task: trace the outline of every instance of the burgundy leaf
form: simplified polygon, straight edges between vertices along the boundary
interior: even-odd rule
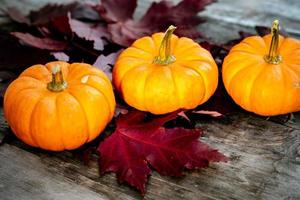
[[[140,190],[143,195],[145,192],[145,187],[147,180],[148,176],[151,172],[150,168],[148,167],[147,163],[143,158],[142,152],[137,151],[134,142],[133,144],[130,140],[126,140],[126,136],[123,136],[123,134],[117,130],[116,130],[113,135],[108,138],[99,146],[98,151],[100,152],[100,156],[99,161],[101,175],[107,172],[115,172],[120,183],[126,182]],[[116,147],[118,148],[111,148]]]
[[[109,36],[105,27],[100,25],[91,25],[87,24],[75,19],[72,19],[69,15],[69,22],[71,30],[79,37],[89,41],[92,41],[94,45],[94,49],[98,50],[102,50],[104,49],[104,45],[108,42],[102,38],[109,38]]]
[[[116,59],[122,50],[120,50],[120,51],[112,53],[106,56],[102,55],[101,55],[98,57],[93,65],[94,66],[101,70],[108,76],[111,81],[112,79],[112,73],[111,69],[114,64],[116,60]]]
[[[133,14],[137,5],[137,0],[102,0],[100,5],[97,9],[99,10],[100,14],[106,21],[111,22],[123,22],[127,20],[127,19],[131,19],[133,16]]]
[[[71,2],[73,3],[65,4],[49,4],[40,9],[39,10],[30,12],[29,17],[33,25],[44,25],[51,21],[52,20],[58,17],[65,16],[67,16],[67,13],[75,9],[78,5],[78,3],[76,2]]]
[[[168,115],[150,120],[146,120],[146,113],[135,111],[124,115],[120,115],[116,123],[116,128],[115,132],[98,146],[100,170],[101,174],[108,172],[113,172],[117,174],[119,182],[126,182],[135,187],[144,195],[145,189],[145,185],[148,176],[151,172],[149,164],[162,175],[177,176],[182,176],[183,169],[194,169],[207,167],[210,161],[219,162],[228,160],[224,155],[206,145],[198,140],[201,133],[200,129],[168,128],[164,128],[163,124],[177,117],[177,113],[172,113]]]
[[[69,56],[63,52],[51,52],[51,55],[55,58],[60,61],[64,61],[68,62],[69,60]]]
[[[49,55],[47,51],[41,50],[34,48],[29,48],[25,46],[20,44],[12,35],[8,34],[0,33],[0,70],[4,70],[13,71],[17,75],[26,68],[34,64],[39,63],[45,63],[50,60],[49,59]]]
[[[50,24],[49,22],[49,27],[50,29],[55,31],[64,36],[70,37],[72,35],[72,31],[69,23],[69,19],[68,16],[59,16],[61,17],[57,17],[51,20]]]
[[[28,33],[12,32],[11,34],[18,38],[19,39],[26,44],[32,46],[36,48],[50,50],[58,51],[63,50],[67,47],[67,42],[65,41],[60,41],[49,38],[42,38],[36,37]]]
[[[171,24],[177,26],[176,34],[180,36],[185,36],[193,38],[197,38],[202,36],[200,32],[197,29],[197,25],[204,21],[198,15],[197,17],[198,12],[204,10],[205,6],[211,3],[215,2],[215,0],[183,0],[176,5],[172,5],[171,1],[167,1],[153,2],[148,10],[140,20],[131,19],[131,15],[126,15],[126,17],[120,18],[119,12],[122,13],[123,7],[114,6],[113,8],[106,5],[108,1],[104,1],[98,9],[100,14],[108,23],[108,30],[111,35],[114,42],[123,46],[127,46],[131,45],[133,41],[141,37],[146,35],[150,35],[155,32],[165,31],[167,27]],[[132,13],[133,7],[130,7],[130,12],[127,13]],[[115,5],[117,4],[109,3]]]

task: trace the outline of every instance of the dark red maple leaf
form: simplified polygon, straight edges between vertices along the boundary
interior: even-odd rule
[[[133,19],[133,15],[137,2],[136,0],[127,0],[123,1],[117,0],[102,0],[100,6],[95,7],[99,12],[99,14],[108,22],[108,29],[114,42],[123,46],[128,46],[136,39],[146,35],[150,35],[155,32],[163,31],[171,24],[177,26],[176,34],[193,38],[197,38],[201,36],[200,32],[195,27],[205,20],[197,16],[198,12],[204,10],[205,6],[211,3],[215,2],[215,0],[183,0],[176,5],[173,5],[171,1],[167,1],[153,2],[147,11],[140,20]],[[125,6],[119,6],[121,5],[127,5]]]
[[[98,50],[102,50],[104,49],[104,45],[108,42],[102,38],[109,38],[109,35],[106,28],[104,26],[100,25],[91,25],[87,24],[75,19],[72,19],[70,15],[69,16],[69,24],[72,31],[73,32],[79,37],[89,41],[92,41],[94,45],[94,49]]]
[[[53,50],[57,51],[64,50],[67,46],[67,42],[65,41],[60,41],[49,38],[40,38],[32,35],[28,33],[14,32],[10,33],[19,39],[26,44],[40,49]]]
[[[113,134],[104,140],[98,147],[100,172],[102,174],[108,172],[116,172],[119,182],[126,182],[135,187],[143,194],[145,193],[145,186],[148,177],[151,173],[150,165],[162,175],[175,176],[182,176],[183,169],[194,169],[207,167],[210,161],[216,162],[221,161],[226,161],[227,159],[224,155],[206,145],[198,140],[201,134],[200,129],[168,128],[162,127],[165,123],[177,117],[177,113],[174,113],[147,121],[145,112],[133,111],[125,115],[121,115],[117,120],[116,125],[116,129]]]
[[[131,19],[133,16],[133,14],[137,5],[137,0],[102,0],[100,5],[97,8],[104,19],[109,22],[120,22],[128,20],[126,19]]]
[[[31,19],[31,23],[34,25],[43,25],[54,19],[58,17],[65,16],[67,15],[67,13],[73,10],[78,6],[78,2],[72,2],[68,4],[48,4],[36,11],[31,11],[28,17]]]

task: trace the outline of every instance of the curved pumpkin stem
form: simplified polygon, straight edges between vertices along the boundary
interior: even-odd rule
[[[160,46],[159,51],[159,55],[155,57],[153,63],[161,65],[167,65],[172,63],[177,59],[172,55],[171,54],[171,40],[172,34],[176,28],[175,26],[171,25],[166,31]]]
[[[63,75],[61,69],[62,68],[58,65],[55,65],[52,69],[52,81],[47,84],[47,89],[53,92],[60,92],[67,88],[67,82],[63,79]]]
[[[272,38],[270,47],[268,55],[265,56],[265,61],[271,64],[277,64],[281,63],[282,59],[282,58],[279,54],[278,50],[279,40],[279,22],[278,20],[274,20],[272,26],[271,30]]]

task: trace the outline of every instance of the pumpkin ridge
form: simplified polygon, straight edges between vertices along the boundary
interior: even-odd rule
[[[246,65],[237,71],[233,74],[233,72],[229,73],[234,75],[231,75],[230,79],[226,78],[228,79],[228,84],[227,84],[229,87],[230,88],[231,81],[234,79],[237,74],[243,70],[247,69],[253,66],[254,65],[256,65],[257,60],[252,60],[254,61],[250,62]],[[232,62],[230,62],[230,65],[233,65],[231,64],[235,62]],[[260,64],[264,63],[263,60]],[[235,61],[240,61],[238,60],[238,59],[234,61],[237,62]],[[228,65],[228,63],[224,64],[227,65]]]
[[[208,62],[206,63],[212,64],[214,60],[210,55],[200,55],[194,54],[190,52],[187,52],[187,53],[181,56],[176,56],[178,57],[177,61],[180,62],[193,61],[197,61]]]
[[[284,66],[285,65],[281,63],[280,67],[282,75],[282,81],[284,85],[284,88],[288,88],[286,87],[287,83],[287,80],[285,75],[287,74],[285,70],[288,69],[288,68]],[[287,95],[284,95],[283,98],[281,106],[279,110],[279,113],[283,113],[286,103],[287,99]]]
[[[141,63],[139,63],[139,64],[131,68],[125,72],[121,78],[118,79],[122,79],[120,81],[119,87],[120,86],[119,88],[121,91],[122,85],[124,78],[125,77],[127,76],[127,73],[129,73],[139,67],[143,66],[148,67],[152,66],[152,64],[150,63],[145,63],[145,65],[141,65]],[[153,70],[153,67],[152,68]]]
[[[141,47],[134,46],[134,43],[132,47],[131,45],[131,47],[136,49],[145,53],[147,53],[151,55],[153,55],[153,52],[149,52],[144,49],[140,48]],[[125,57],[127,57],[126,55]]]
[[[249,68],[253,68],[253,67],[261,65],[259,63],[255,63],[257,64],[251,65],[240,70],[236,73],[234,75],[230,80],[228,84],[230,89],[231,87],[232,89],[231,83],[232,85],[232,81],[237,78],[238,74],[239,74],[245,71],[248,71]],[[242,107],[247,107],[251,106],[250,104],[249,106],[249,101],[250,103],[251,104],[251,100],[249,100],[251,97],[251,92],[247,93],[249,94],[245,93],[241,101],[243,105]],[[247,91],[252,91],[252,89],[254,86],[254,82],[255,82],[257,77],[259,76],[261,72],[258,72],[252,81],[251,83],[249,80],[250,89]],[[247,98],[249,99],[247,100],[246,101],[247,101],[247,105],[245,104],[245,100]],[[262,70],[264,69],[263,67]]]
[[[87,138],[85,142],[84,142],[85,144],[88,140],[89,142],[90,136],[90,131],[89,124],[86,112],[80,101],[78,99],[73,93],[72,95],[72,91],[68,90],[67,94],[68,94],[73,97],[76,101],[77,103],[78,101],[79,106],[81,109],[85,119],[86,124],[85,122],[87,129],[86,127],[87,131],[87,135],[86,139]]]
[[[89,82],[87,82],[86,85],[88,85],[99,91],[105,98],[109,107],[109,116],[111,116],[111,119],[114,113],[113,110],[114,112],[115,103],[110,103],[109,98],[108,100],[107,96],[102,90],[95,87],[94,86],[93,84],[89,84]],[[106,78],[101,76],[102,77],[94,75],[90,75],[90,77],[94,77],[92,76],[99,78],[105,82]],[[108,84],[112,92],[111,95],[113,98],[114,99],[113,87],[112,86],[110,81],[109,84]]]
[[[182,106],[182,102],[180,96],[179,98],[179,93],[178,86],[177,86],[175,78],[173,73],[174,73],[171,67],[168,67],[169,71],[170,69],[170,73],[172,77],[173,78],[171,78],[173,82],[175,90],[177,101],[179,104],[181,108]]]
[[[284,69],[282,65],[282,67],[285,74],[287,70],[288,71],[290,72],[288,73],[292,73],[295,77],[299,77],[298,76],[297,72],[293,68],[289,66],[291,64],[287,63],[283,63],[283,65],[285,65]],[[298,107],[298,109],[295,109],[291,112],[294,112],[298,110],[299,110],[300,104],[299,102]],[[300,72],[298,72],[299,73],[300,75]]]
[[[44,81],[31,76],[28,76],[28,75],[22,75],[19,78],[29,78],[38,81],[44,84],[48,83],[46,82],[47,80],[46,79]],[[45,81],[45,82],[44,82]]]
[[[146,102],[145,98],[146,100],[145,96],[145,92],[147,92],[146,89],[146,85],[148,81],[148,79],[149,79],[151,74],[155,71],[155,68],[152,68],[151,72],[150,72],[146,75],[145,80],[143,84],[144,84],[143,91],[144,91],[143,94],[143,101],[142,101],[144,105],[143,107],[145,108],[145,111],[150,111],[150,110],[147,106]]]
[[[35,143],[36,146],[40,148],[41,146],[37,141],[32,132],[33,128],[32,130],[33,122],[33,118],[37,109],[37,107],[40,102],[44,97],[45,99],[45,95],[41,95],[41,96],[36,103],[33,108],[31,113],[29,123],[30,123],[29,126],[30,128],[29,133],[32,139]]]
[[[185,65],[181,63],[180,65],[179,63],[179,66],[184,68],[189,69],[195,72],[201,79],[204,85],[204,91],[203,95],[201,99],[199,99],[198,105],[200,105],[204,100],[206,96],[207,90],[207,84],[202,76],[202,74],[193,68],[189,67],[190,66],[185,66]]]
[[[252,84],[252,87],[250,88],[254,88],[255,85],[266,69],[267,68],[266,64],[264,64],[261,71],[260,71],[254,80]],[[250,111],[255,109],[253,109],[253,105],[255,102],[251,100],[250,101],[250,106],[248,106],[252,109],[250,110],[245,108],[245,109]],[[249,96],[250,99],[253,99],[253,97],[255,90],[252,89]]]
[[[253,42],[252,40],[255,39],[253,40],[258,40],[258,39],[262,41],[260,42],[264,45],[260,45],[260,48],[264,49],[265,53],[264,51],[264,54],[268,53],[268,47],[266,42],[264,38],[264,37],[257,36],[254,36],[250,37],[250,39],[245,38],[241,43],[236,46],[239,46],[240,44],[244,44],[248,46],[254,50],[255,53],[257,51],[257,47],[256,49],[254,45],[253,47],[253,44],[249,43],[250,41]],[[234,47],[233,48],[234,50]]]
[[[109,101],[104,93],[100,90],[96,88],[91,85],[87,84],[81,84],[81,86],[85,86],[94,89],[92,90],[96,90],[100,95],[104,97],[105,101],[108,106],[109,114],[107,120],[108,121],[110,121],[110,116],[113,115],[113,112],[110,107]]]
[[[222,74],[225,72],[225,73],[229,73],[227,72],[229,67],[229,69],[234,68],[231,66],[235,63],[239,63],[243,62],[245,58],[241,57],[243,58],[231,59],[230,57],[226,57],[223,63],[222,70],[223,73]],[[252,62],[255,62],[256,64],[257,60],[258,59],[253,60],[255,59],[252,59],[252,56],[251,58]],[[264,62],[263,58],[259,60],[261,60],[261,64],[262,63]],[[230,58],[230,61],[226,61],[229,59]],[[237,73],[239,71],[238,69]],[[249,58],[248,60],[250,60]]]
[[[57,93],[59,94],[55,95],[55,104],[56,120],[56,126],[59,128],[57,129],[61,129],[61,118],[59,114],[60,112],[59,113],[58,101],[58,97],[62,94],[64,93]],[[60,139],[63,149],[66,149],[65,141],[64,140],[62,134],[60,134]]]
[[[7,110],[7,113],[14,113],[14,111],[10,111],[14,108],[10,108],[15,105],[17,100],[19,99],[15,98],[14,98],[12,99],[13,103],[11,103],[10,107],[7,108],[8,112]],[[19,94],[25,90],[25,91],[30,89],[35,90],[36,88],[32,86],[31,87],[27,87],[23,89],[24,88],[22,88],[16,91],[18,92],[15,93]]]
[[[121,78],[120,76],[118,79],[113,78],[114,85],[115,85],[118,91],[121,91],[122,83],[123,80],[126,74],[130,71],[136,68],[136,67],[140,67],[142,65],[150,65],[153,63],[143,62],[141,63],[135,63],[137,64],[133,66],[132,65],[130,69],[126,70],[125,74],[124,72]],[[117,69],[115,64],[115,68],[114,66],[113,71],[116,71]],[[124,57],[120,59],[121,61],[118,62],[121,62],[122,60],[121,59],[126,58],[128,57]],[[117,80],[120,83],[118,84],[117,85]],[[134,57],[130,57],[128,58],[132,58]],[[138,58],[133,58],[136,59]]]
[[[300,71],[298,72],[292,67],[291,66],[292,64],[284,62],[283,61],[283,65],[285,65],[284,70],[289,70],[290,71],[297,76],[298,76],[298,73],[300,73]]]
[[[69,65],[68,70],[68,77],[65,78],[65,79],[68,83],[73,81],[74,80],[80,79],[83,77],[81,76],[90,75],[94,75],[99,77],[106,74],[103,74],[96,71],[98,70],[94,70],[95,67],[91,65],[87,64],[83,65],[85,69],[86,70],[81,69],[82,67],[81,63],[73,63]],[[105,80],[109,83],[110,84],[109,80]]]
[[[181,48],[179,49],[181,50],[175,53],[177,54],[181,54],[183,52],[188,52],[188,50],[195,48],[201,47],[201,48],[204,48],[200,46],[198,43],[194,42],[196,44],[190,45],[192,46],[188,46],[185,48]],[[180,47],[177,47],[178,44],[180,39],[182,38],[178,39],[177,44],[176,42],[176,46],[175,47],[174,45],[174,49],[176,49]],[[173,53],[175,54],[174,50]]]
[[[99,73],[96,72],[91,69],[89,69],[88,72],[85,72],[85,71],[81,73],[78,72],[74,74],[70,75],[69,74],[69,78],[65,80],[67,81],[70,86],[72,82],[77,80],[81,80],[83,76],[96,76],[104,80],[107,84],[111,84],[110,80],[108,78],[104,78],[105,76],[105,74]]]
[[[182,63],[177,63],[179,66],[190,70],[194,71],[197,75],[202,76],[202,74],[193,68],[185,65]]]
[[[109,101],[105,94],[102,90],[100,90],[92,85],[88,84],[84,84],[84,85],[92,88],[98,91],[104,98],[108,106],[109,114],[109,116],[112,116],[113,114],[113,110],[111,108],[110,102]],[[109,120],[110,119],[106,120],[109,121]]]
[[[16,101],[20,99],[16,98],[15,98],[14,97],[13,102],[7,110],[6,112],[9,113],[15,113],[17,114],[20,109],[19,105],[21,105],[19,102],[17,105]],[[31,139],[32,142],[36,144],[36,142],[32,137],[32,135],[28,134]],[[18,95],[21,95],[24,90],[20,90],[22,91],[18,91]],[[7,117],[7,121],[11,122],[11,116],[9,117]],[[18,130],[20,129],[18,125],[19,125],[18,123],[17,126],[13,129]],[[16,134],[17,136],[17,137],[21,139],[21,135]],[[21,101],[26,100],[23,98],[21,98]],[[36,89],[34,88],[29,88],[32,89]],[[26,88],[25,91],[27,90]],[[39,101],[38,99],[37,102]],[[30,125],[29,128],[30,130]]]
[[[251,52],[239,49],[235,50],[237,49],[233,49],[231,52],[231,54],[235,53],[244,54],[249,54],[246,56],[257,57],[261,57],[264,55],[262,54],[255,54]]]
[[[124,56],[119,59],[120,60],[124,59],[125,58],[130,58],[134,59],[148,61],[146,62],[152,63],[152,60],[150,59],[140,58],[135,56],[129,55],[131,56],[127,55],[129,56]],[[152,53],[153,57],[154,57],[154,56]]]
[[[81,80],[84,76],[90,76],[88,77],[94,76],[99,78],[103,80],[105,81],[103,82],[107,82],[105,83],[110,85],[112,83],[109,80],[98,74],[80,74],[80,76],[76,77],[73,78],[73,76],[71,79],[67,81],[70,87],[71,87],[71,86],[82,85]]]
[[[210,65],[213,63],[209,60],[207,59],[186,59],[182,58],[184,59],[180,59],[176,62],[179,64],[182,64],[182,62],[201,62],[206,63]]]

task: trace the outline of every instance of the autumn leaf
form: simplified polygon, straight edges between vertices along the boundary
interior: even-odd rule
[[[75,9],[78,5],[78,3],[76,2],[72,2],[68,4],[50,4],[46,5],[40,9],[36,11],[32,11],[29,15],[28,17],[31,19],[31,23],[34,25],[42,25],[46,24],[50,21],[58,17],[65,16],[67,15],[67,13]]]
[[[104,140],[98,147],[99,159],[100,173],[113,172],[117,174],[118,181],[121,183],[126,182],[132,186],[137,188],[142,194],[145,194],[145,185],[151,172],[150,166],[161,174],[164,175],[180,177],[184,169],[196,169],[209,166],[209,162],[227,161],[227,158],[216,150],[211,148],[207,145],[198,140],[202,132],[198,129],[186,129],[177,127],[173,128],[168,128],[162,127],[165,123],[177,117],[176,113],[171,114],[150,120],[146,120],[146,115],[144,112],[134,111],[125,115],[121,115],[117,120],[116,125],[116,129],[113,134]]]
[[[108,30],[111,35],[113,42],[114,42],[123,46],[128,46],[135,40],[146,35],[150,35],[155,32],[164,31],[171,24],[177,26],[176,34],[180,36],[186,36],[194,39],[201,36],[200,32],[196,28],[199,24],[203,22],[204,20],[198,16],[198,12],[203,11],[206,5],[213,3],[216,0],[183,0],[176,5],[174,5],[169,1],[152,2],[152,4],[140,20],[133,19],[133,15],[136,5],[136,0],[128,0],[124,1],[116,0],[102,0],[100,6],[95,7],[99,13],[108,23]],[[119,6],[124,5],[126,6]]]
[[[102,0],[100,5],[96,8],[99,10],[100,14],[106,21],[111,22],[122,22],[132,18],[137,5],[137,0]]]
[[[49,50],[53,50],[57,51],[64,50],[67,46],[67,42],[65,41],[60,41],[49,38],[40,38],[32,35],[28,33],[14,32],[11,33],[11,34],[19,39],[26,44],[36,48]]]
[[[74,19],[71,18],[70,13],[69,15],[69,24],[72,31],[73,32],[79,37],[89,41],[92,41],[93,43],[94,49],[98,50],[102,50],[104,49],[104,45],[108,42],[103,38],[108,38],[110,37],[108,33],[106,28],[102,25],[90,25],[82,22],[78,20]]]
[[[119,52],[115,52],[108,55],[107,56],[101,55],[97,58],[93,65],[94,66],[101,70],[108,76],[111,81],[112,79],[112,73],[111,69],[114,64],[116,60],[118,55],[120,54],[122,50],[117,51]]]

